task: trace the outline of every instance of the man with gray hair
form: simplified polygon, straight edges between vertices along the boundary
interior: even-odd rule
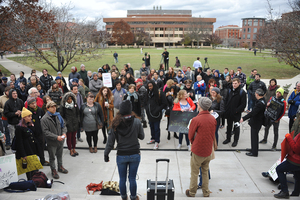
[[[75,78],[79,79],[77,80],[81,79],[81,76],[78,72],[77,74],[77,70],[75,66],[72,66],[71,68],[71,72],[68,77],[69,81],[69,86],[70,88],[72,84],[72,80]]]
[[[199,172],[199,168],[201,167],[202,173],[202,178],[203,182],[202,187],[203,197],[210,197],[210,192],[208,187],[209,179],[208,171],[209,169],[209,163],[212,157],[213,146],[216,151],[217,145],[215,135],[216,126],[217,124],[216,119],[212,116],[208,110],[211,106],[212,102],[209,98],[205,97],[201,97],[198,101],[198,106],[199,114],[195,117],[192,120],[189,127],[189,131],[188,136],[190,141],[192,145],[191,152],[191,158],[190,162],[191,172],[190,184],[189,189],[186,190],[186,197],[195,197],[197,190],[198,185],[197,184],[197,180]]]
[[[36,87],[33,87],[29,89],[28,92],[29,96],[27,97],[29,98],[30,97],[34,97],[36,101],[37,106],[41,108],[42,108],[44,102],[42,101],[44,100],[39,97],[39,93]],[[28,100],[27,98],[27,101],[25,103],[25,107],[28,108]]]
[[[248,156],[252,156],[257,157],[258,155],[259,138],[258,135],[262,125],[263,125],[264,119],[264,114],[266,107],[266,103],[264,97],[264,91],[260,88],[255,91],[255,96],[257,100],[256,99],[255,105],[252,111],[245,116],[241,118],[240,123],[248,119],[250,119],[249,124],[251,127],[251,149],[245,149],[249,151],[251,151],[245,154]]]

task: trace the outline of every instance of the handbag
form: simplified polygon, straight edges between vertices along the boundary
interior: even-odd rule
[[[99,123],[96,117],[97,115],[97,110],[98,112],[97,107],[96,105],[95,108],[95,115],[93,115],[95,119],[98,131],[100,128],[101,130],[103,126],[101,122]]]
[[[14,193],[21,192],[32,191],[36,191],[37,189],[36,185],[35,185],[34,181],[31,180],[27,181],[25,179],[21,179],[17,182],[14,182],[10,183],[8,187],[4,188],[4,191]]]
[[[16,159],[16,162],[18,175],[24,174],[24,173],[36,170],[42,169],[43,167],[38,158],[37,155],[31,155],[26,157],[28,158],[26,159],[27,163],[27,168],[24,169],[22,165],[23,164],[23,160],[22,158],[20,159]]]

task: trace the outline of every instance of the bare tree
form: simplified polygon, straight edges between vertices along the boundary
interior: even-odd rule
[[[223,41],[220,39],[221,38],[216,35],[218,34],[207,34],[203,37],[205,37],[205,42],[206,42],[210,43],[213,47],[214,49],[216,45],[221,44],[222,44]]]
[[[187,31],[187,33],[192,41],[196,41],[197,43],[197,48],[199,48],[199,45],[200,41],[204,41],[205,40],[205,36],[211,31],[209,31],[210,25],[209,25],[205,22],[204,22],[203,18],[191,18],[188,24]]]
[[[101,57],[101,52],[99,52],[98,44],[92,43],[93,35],[96,31],[101,19],[96,19],[92,21],[84,20],[75,20],[73,16],[69,13],[72,9],[72,5],[62,5],[59,7],[55,7],[45,2],[38,2],[38,0],[8,0],[13,14],[13,22],[6,31],[24,46],[27,49],[34,49],[30,57],[33,57],[35,61],[38,61],[49,64],[55,71],[62,71],[69,65],[75,62],[84,62]],[[51,50],[47,51],[42,50],[43,45],[51,46]],[[23,2],[31,2],[25,10],[23,7]]]

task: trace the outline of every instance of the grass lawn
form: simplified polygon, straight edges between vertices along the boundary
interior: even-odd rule
[[[276,79],[291,78],[297,75],[300,71],[283,63],[278,63],[277,59],[272,57],[268,52],[257,53],[255,57],[252,51],[242,50],[232,50],[210,49],[168,49],[170,56],[169,66],[174,66],[175,62],[175,58],[177,55],[182,65],[191,66],[192,68],[193,63],[199,55],[203,66],[204,64],[204,57],[208,57],[208,62],[211,69],[219,69],[222,73],[225,67],[236,70],[237,66],[241,66],[245,74],[249,75],[252,69],[256,68],[261,75],[263,79],[278,78]],[[137,70],[141,67],[143,54],[140,53],[140,49],[129,49],[125,48],[121,49],[110,48],[102,52],[103,54],[101,58],[97,60],[93,60],[84,63],[87,70],[95,71],[104,64],[108,63],[110,65],[114,64],[113,54],[115,50],[119,56],[119,63],[117,63],[117,68],[121,69],[125,63],[131,63],[132,69]],[[27,60],[21,57],[9,58],[40,71],[44,68],[47,68],[51,75],[56,75],[56,72],[48,65],[43,63],[33,62],[28,59]],[[151,68],[158,69],[161,60],[162,48],[158,49],[152,49],[144,48],[143,53],[149,52],[151,57]],[[82,62],[78,62],[71,65],[64,70],[63,75],[66,76],[70,73],[71,66],[75,66],[79,69]]]
[[[4,68],[0,63],[0,68],[3,75],[4,76],[9,77],[11,73],[8,69]]]

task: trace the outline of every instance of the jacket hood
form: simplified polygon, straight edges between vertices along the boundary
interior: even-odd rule
[[[9,92],[9,99],[13,100],[12,93],[12,92],[17,91],[15,89],[11,89]]]
[[[75,95],[71,92],[68,92],[64,95],[63,96],[61,102],[61,106],[64,106],[67,101],[67,99],[71,96],[74,103],[75,104],[77,104],[77,100]]]
[[[117,128],[117,134],[118,132],[121,136],[126,137],[130,137],[135,130],[133,130],[131,129],[133,125],[134,121],[134,118],[136,118],[132,116],[129,118],[123,118],[125,119],[121,121]]]

